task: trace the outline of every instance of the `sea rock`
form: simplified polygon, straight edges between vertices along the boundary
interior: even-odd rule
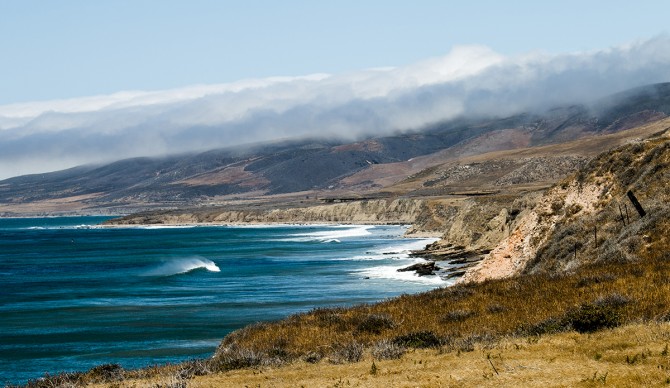
[[[397,269],[398,272],[414,271],[417,275],[421,276],[434,275],[436,271],[442,268],[438,267],[434,261],[429,261],[431,262],[413,264],[407,267]]]

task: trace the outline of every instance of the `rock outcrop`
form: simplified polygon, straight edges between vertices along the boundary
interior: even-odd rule
[[[435,275],[435,271],[442,269],[438,267],[434,261],[429,261],[427,262],[414,264],[403,268],[397,269],[398,272],[415,272],[418,276],[422,276]]]
[[[548,271],[558,273],[589,263],[606,260],[627,261],[667,254],[670,207],[670,187],[667,182],[670,178],[670,134],[667,128],[645,140],[639,139],[599,155],[576,173],[553,187],[536,200],[527,201],[535,205],[519,212],[504,238],[476,265],[468,269],[461,280],[465,282],[512,276],[516,274]],[[647,214],[643,217],[635,211],[627,196],[628,191],[635,192],[643,206],[648,209]]]

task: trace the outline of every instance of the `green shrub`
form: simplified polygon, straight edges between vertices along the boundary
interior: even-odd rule
[[[487,307],[487,311],[492,314],[498,314],[507,311],[507,309],[505,306],[498,304],[492,304]]]
[[[449,312],[442,317],[441,321],[445,323],[454,322],[458,322],[463,321],[475,315],[474,311],[468,310],[461,309],[455,310]]]
[[[443,341],[433,333],[426,331],[416,332],[396,337],[393,341],[397,345],[410,348],[435,348],[441,346]]]
[[[361,320],[356,327],[356,330],[360,332],[364,332],[368,333],[379,334],[383,331],[395,327],[395,323],[389,315],[385,314],[371,314],[366,316]]]
[[[606,304],[594,304],[585,304],[574,310],[568,313],[567,318],[573,329],[580,333],[589,333],[604,329],[618,327],[621,323],[621,316],[617,306]]]
[[[523,325],[519,331],[521,335],[528,335],[535,336],[547,334],[551,334],[560,332],[568,330],[569,326],[569,321],[563,316],[559,317],[551,317],[544,320],[536,324],[530,325]]]
[[[232,346],[221,351],[220,351],[215,361],[216,370],[224,371],[258,366],[262,364],[263,358],[262,354],[250,349],[237,347],[238,346]]]

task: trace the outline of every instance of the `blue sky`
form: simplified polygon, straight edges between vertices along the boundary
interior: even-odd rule
[[[102,0],[0,0],[0,179],[23,174],[51,171],[88,163],[104,163],[122,158],[204,150],[256,142],[313,137],[352,139],[420,129],[433,123],[470,115],[503,116],[569,104],[589,104],[605,96],[637,86],[670,81],[670,37],[668,33],[670,1],[422,1],[326,1]]]
[[[666,1],[445,1],[318,1],[114,0],[57,0],[0,0],[0,105],[23,102],[87,96],[127,90],[158,90],[198,84],[223,83],[242,79],[275,76],[295,76],[317,73],[339,74],[374,67],[401,66],[448,53],[453,46],[479,44],[505,55],[517,55],[533,51],[556,53],[601,49],[667,33],[670,2]]]

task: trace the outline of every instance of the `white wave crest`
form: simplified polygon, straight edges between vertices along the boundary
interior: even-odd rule
[[[80,224],[82,225],[65,225],[43,226],[33,226],[24,228],[22,229],[29,230],[57,230],[61,229],[65,230],[80,229],[96,229],[101,227],[98,225]]]
[[[282,241],[305,242],[311,241],[330,242],[340,242],[342,238],[346,238],[366,236],[372,234],[369,230],[374,228],[376,226],[366,225],[365,226],[345,227],[337,227],[324,231],[292,234],[290,238],[282,239]]]
[[[215,263],[210,260],[202,258],[192,257],[194,258],[187,258],[175,259],[164,263],[157,267],[145,272],[144,276],[169,276],[186,273],[198,269],[205,269],[211,272],[220,272],[220,268]]]
[[[437,238],[407,239],[403,238],[402,240],[407,241],[403,244],[391,245],[385,245],[374,248],[366,252],[362,255],[358,255],[350,257],[342,257],[331,259],[334,261],[387,261],[391,260],[395,262],[402,260],[407,261],[410,257],[410,253],[413,251],[424,249],[426,245],[430,244],[438,240]]]
[[[402,244],[390,246],[384,246],[377,252],[386,255],[395,254],[404,255],[408,254],[412,251],[424,249],[427,245],[439,240],[438,238],[424,238],[422,239],[412,239]]]
[[[429,284],[438,286],[439,285],[447,285],[454,282],[453,281],[443,280],[439,275],[419,276],[412,271],[400,272],[396,270],[407,266],[377,266],[355,271],[356,276],[360,276],[372,279],[381,279],[417,283]],[[419,260],[416,262],[420,262],[424,260]]]
[[[164,224],[166,225],[160,224],[162,225],[138,225],[118,226],[114,226],[114,228],[137,229],[144,229],[148,230],[157,229],[188,229],[197,227],[200,225],[192,224],[184,224],[176,225]]]

